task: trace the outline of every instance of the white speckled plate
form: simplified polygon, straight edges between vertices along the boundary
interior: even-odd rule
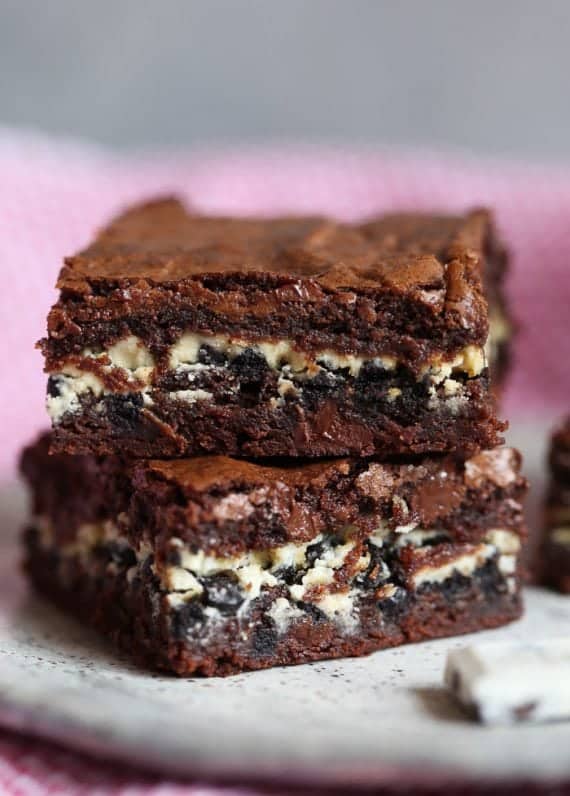
[[[260,779],[284,778],[323,783],[384,783],[397,780],[430,782],[450,778],[570,780],[570,723],[506,728],[484,728],[467,719],[442,688],[442,673],[446,651],[466,643],[470,637],[431,642],[377,653],[370,657],[265,671],[223,679],[182,680],[140,672],[84,628],[29,594],[16,568],[17,551],[13,535],[23,516],[23,494],[14,486],[0,495],[1,518],[4,531],[0,562],[0,723],[47,737],[98,754],[144,764],[173,774]],[[528,590],[526,616],[520,623],[486,633],[486,639],[526,639],[570,634],[570,599],[538,590]],[[543,447],[531,444],[539,438],[522,432],[517,440],[534,455],[528,469],[535,470]]]

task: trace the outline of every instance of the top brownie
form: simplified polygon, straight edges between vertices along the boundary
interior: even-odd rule
[[[48,316],[48,337],[41,342],[49,375],[48,408],[54,428],[53,448],[72,453],[129,453],[136,456],[170,457],[209,453],[256,456],[388,455],[474,449],[498,445],[503,425],[497,421],[488,383],[487,343],[489,322],[484,282],[495,283],[505,252],[496,237],[489,213],[481,209],[462,216],[392,215],[357,224],[344,224],[321,218],[239,219],[190,215],[176,199],[165,199],[135,207],[110,224],[85,251],[66,260],[58,280],[60,297]]]

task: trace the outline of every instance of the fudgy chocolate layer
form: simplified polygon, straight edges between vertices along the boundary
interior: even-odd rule
[[[459,450],[467,453],[501,444],[504,424],[498,421],[490,404],[486,377],[453,382],[459,386],[458,393],[448,394],[445,386],[375,375],[332,383],[324,378],[305,381],[301,389],[281,397],[267,383],[264,372],[237,379],[232,392],[228,388],[228,380],[207,383],[207,390],[194,383],[190,392],[153,389],[146,393],[114,393],[95,397],[91,393],[81,397],[76,411],[64,414],[54,428],[53,449],[60,452],[109,454],[120,451],[136,457],[163,458],[223,453],[228,455],[250,457],[320,457],[346,455],[411,455]]]
[[[23,452],[21,468],[32,492],[34,515],[50,517],[60,544],[70,541],[81,525],[122,516],[128,538],[137,542],[149,536],[158,547],[175,535],[189,544],[222,555],[236,554],[251,549],[265,549],[291,542],[305,542],[333,527],[354,526],[362,537],[381,527],[389,530],[437,527],[451,533],[455,541],[478,542],[490,527],[505,528],[520,533],[523,526],[521,502],[526,492],[526,480],[520,475],[520,455],[508,448],[482,452],[467,459],[460,456],[426,457],[406,462],[383,462],[361,459],[338,459],[299,465],[264,465],[220,456],[168,461],[154,460],[124,461],[117,457],[49,455],[50,437],[48,433]]]
[[[144,353],[145,366],[151,368],[153,390],[171,379],[171,353],[185,335],[235,339],[254,348],[286,346],[297,357],[318,358],[322,353],[394,361],[401,374],[392,389],[405,391],[410,374],[422,389],[422,374],[437,362],[450,363],[468,349],[482,350],[487,340],[488,322],[483,280],[492,299],[502,296],[501,281],[505,258],[488,213],[479,210],[462,217],[408,215],[390,216],[353,226],[311,217],[270,220],[224,219],[188,215],[178,201],[164,200],[135,208],[111,224],[84,253],[67,260],[58,283],[62,295],[48,318],[48,337],[42,342],[47,371],[59,380],[71,373],[83,377],[82,389],[102,377],[106,392],[125,400],[129,392],[139,393],[114,371],[101,374],[106,352],[135,339]],[[242,408],[222,420],[237,429],[242,422],[247,429],[244,447],[233,431],[228,447],[206,420],[205,440],[185,440],[185,423],[194,426],[193,410],[181,409],[185,422],[176,424],[177,408],[154,391],[144,393],[146,420],[144,434],[167,439],[137,444],[134,455],[184,455],[208,451],[260,456],[439,451],[469,443],[469,435],[454,427],[468,421],[473,429],[473,447],[496,445],[499,429],[485,375],[472,374],[475,407],[456,412],[427,414],[424,399],[410,395],[388,407],[383,394],[377,413],[366,406],[366,386],[352,383],[342,373],[330,405],[320,413],[310,409],[329,379],[307,379],[301,396],[287,392],[288,414],[278,405],[274,411],[258,397],[265,442],[250,441],[250,420]],[[99,423],[93,413],[78,410],[55,420],[59,450],[111,452],[124,445],[125,435],[114,431],[111,419]],[[224,404],[232,374],[221,370],[212,394],[215,405]],[[422,412],[421,424],[430,426],[423,442],[398,415]],[[253,399],[245,378],[239,377],[238,394]],[[376,426],[374,442],[365,435],[366,425]],[[348,423],[347,435],[339,437],[335,425]],[[504,338],[489,349],[498,358]],[[154,406],[160,422],[151,423]],[[326,423],[332,412],[339,422]],[[107,399],[101,409],[109,416]]]

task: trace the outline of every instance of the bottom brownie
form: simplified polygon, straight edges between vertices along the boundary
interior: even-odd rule
[[[49,437],[44,437],[22,455],[22,470],[31,487],[34,511],[24,537],[27,570],[37,590],[110,636],[145,664],[180,674],[222,675],[245,670],[367,653],[385,647],[497,626],[520,616],[520,551],[525,532],[521,504],[526,488],[517,451],[499,448],[470,457],[428,457],[410,462],[378,462],[362,459],[340,459],[302,465],[261,465],[219,457],[172,461],[125,461],[115,457],[48,455]]]

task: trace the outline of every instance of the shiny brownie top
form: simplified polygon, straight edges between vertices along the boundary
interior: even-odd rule
[[[60,289],[75,292],[89,291],[97,283],[107,281],[135,284],[145,281],[153,285],[191,280],[209,275],[252,275],[299,280],[301,290],[304,282],[326,289],[384,290],[407,294],[435,307],[445,301],[478,301],[481,290],[480,267],[492,229],[490,214],[484,210],[474,210],[462,216],[449,216],[406,214],[382,216],[354,225],[317,217],[289,217],[266,219],[213,217],[190,214],[177,199],[161,199],[133,207],[105,227],[88,248],[65,261],[57,284]]]

